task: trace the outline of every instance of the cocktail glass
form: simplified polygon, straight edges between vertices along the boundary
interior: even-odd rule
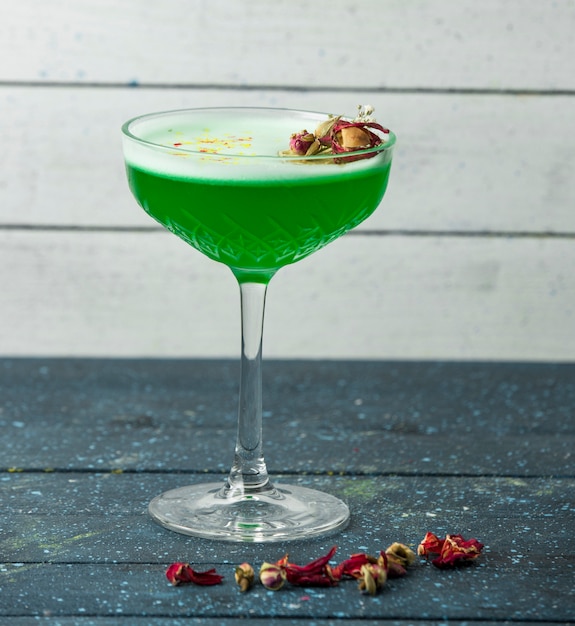
[[[164,527],[185,534],[222,540],[258,542],[303,539],[342,530],[349,521],[348,505],[332,495],[297,485],[273,484],[267,471],[262,449],[262,398],[261,373],[263,321],[267,285],[278,269],[310,255],[365,220],[378,206],[387,186],[395,137],[390,131],[384,143],[347,157],[340,155],[293,156],[280,153],[288,146],[292,132],[315,127],[329,118],[325,114],[280,109],[222,108],[218,109],[192,109],[148,114],[133,119],[123,124],[123,145],[129,186],[137,201],[154,219],[208,257],[230,267],[240,286],[242,322],[241,366],[238,429],[233,463],[226,482],[196,484],[171,490],[154,498],[148,508],[153,519]]]

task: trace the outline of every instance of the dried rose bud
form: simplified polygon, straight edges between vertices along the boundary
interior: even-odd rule
[[[386,554],[389,562],[397,563],[405,568],[413,564],[416,559],[416,553],[404,544],[397,542],[395,542],[386,549]]]
[[[387,579],[387,572],[384,568],[377,564],[366,564],[361,567],[361,576],[359,586],[359,590],[366,591],[371,595],[375,595],[378,589],[383,587]]]
[[[255,574],[253,568],[250,564],[244,562],[235,568],[235,578],[236,582],[240,588],[240,592],[245,592],[252,586],[254,582]]]
[[[377,123],[371,122],[366,123],[362,122],[353,122],[341,121],[333,126],[331,133],[335,149],[336,147],[341,151],[350,151],[362,149],[367,149],[381,144],[383,140],[380,136],[370,130],[370,128],[376,129],[383,133],[389,132]]]
[[[284,585],[286,578],[286,573],[284,568],[276,564],[267,563],[263,563],[260,569],[259,576],[262,585],[268,589],[274,591],[279,590]]]
[[[215,585],[221,583],[223,577],[217,573],[213,568],[204,572],[196,572],[189,564],[177,562],[169,566],[166,572],[166,576],[170,583],[176,586],[180,584],[194,583],[195,584],[205,586]]]
[[[290,138],[290,149],[295,155],[308,156],[315,154],[319,150],[321,146],[319,142],[316,138],[313,133],[310,133],[306,130],[302,130],[301,132],[292,134]]]
[[[339,154],[364,150],[378,146],[384,141],[381,137],[370,129],[378,130],[381,133],[388,134],[389,130],[374,122],[354,122],[340,121],[332,127],[331,134],[332,143],[331,146],[334,153]],[[342,158],[339,160],[346,162],[375,156],[375,153],[364,155],[358,155],[354,157],[348,157]]]

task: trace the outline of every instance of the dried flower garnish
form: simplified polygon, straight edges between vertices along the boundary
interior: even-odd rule
[[[236,567],[235,572],[235,578],[236,582],[240,588],[240,592],[245,592],[254,584],[255,574],[253,568],[249,563],[243,563]]]
[[[187,563],[176,562],[169,566],[166,572],[166,576],[170,583],[176,586],[182,584],[193,583],[198,585],[209,586],[219,584],[223,581],[223,576],[219,575],[213,568],[204,572],[197,572]]]
[[[449,535],[448,533],[444,539],[440,539],[429,531],[418,546],[418,554],[429,560],[432,556],[437,555],[430,562],[438,568],[449,568],[475,560],[480,555],[484,545],[475,538],[465,540],[463,536],[459,534]]]
[[[404,544],[394,543],[376,557],[365,553],[355,553],[331,569],[331,576],[337,581],[347,578],[353,578],[359,581],[359,589],[373,595],[383,587],[388,578],[395,578],[405,575],[408,567],[416,561],[416,554]]]
[[[290,562],[287,554],[275,564],[284,569],[287,581],[293,585],[306,586],[334,586],[337,582],[332,573],[332,570],[328,563],[334,555],[338,546],[333,546],[327,554],[312,561],[306,565],[302,566]]]
[[[342,116],[336,116],[330,115],[327,120],[323,122],[318,125],[315,131],[315,135],[318,139],[322,145],[327,146],[331,145],[331,133],[334,126],[340,121]]]
[[[427,532],[424,538],[420,543],[417,550],[418,555],[427,557],[432,554],[439,554],[443,545],[444,541],[439,539],[434,533]]]
[[[379,589],[383,587],[387,579],[387,569],[381,565],[369,563],[362,566],[360,571],[359,588],[361,591],[365,591],[371,595],[375,595]]]
[[[350,153],[375,147],[383,143],[382,138],[370,129],[377,129],[383,133],[390,132],[380,125],[374,122],[353,122],[339,121],[332,129],[332,150],[334,154]],[[339,161],[352,161],[375,156],[375,153],[371,154],[363,154],[346,157]]]
[[[260,568],[259,577],[262,585],[268,589],[275,591],[280,589],[284,584],[286,580],[286,575],[285,568],[276,564],[264,562]]]
[[[306,130],[302,130],[301,132],[292,134],[290,138],[290,151],[294,154],[304,156],[309,156],[317,153],[321,148],[321,144],[314,134],[310,133]]]
[[[416,560],[416,556],[415,552],[405,545],[399,542],[395,542],[386,549],[385,553],[389,562],[397,563],[398,564],[405,568],[413,564]]]
[[[300,565],[290,562],[288,554],[274,563],[264,562],[259,570],[259,579],[266,589],[275,591],[280,589],[287,583],[296,586],[332,587],[338,585],[344,578],[358,580],[358,588],[362,592],[374,595],[385,586],[388,579],[404,576],[408,569],[416,560],[416,553],[403,543],[395,542],[377,556],[373,556],[366,553],[356,553],[336,565],[330,564],[338,548],[334,545],[328,552],[304,565]],[[467,540],[460,534],[448,535],[443,539],[438,538],[434,533],[428,532],[417,548],[417,554],[426,558],[439,568],[448,568],[476,559],[480,554],[484,546],[475,538]],[[176,562],[169,566],[165,575],[173,585],[192,583],[199,585],[215,585],[221,583],[223,578],[214,568],[203,572],[196,572],[188,563]],[[249,563],[245,562],[235,567],[235,580],[241,592],[245,592],[254,584],[255,576],[253,567]]]
[[[415,560],[415,553],[403,544],[394,543],[385,551],[381,551],[378,558],[364,553],[356,553],[333,567],[329,563],[335,554],[337,547],[332,547],[328,553],[302,566],[290,562],[288,553],[275,563],[264,563],[260,571],[260,580],[265,587],[272,590],[279,590],[287,582],[296,586],[335,587],[342,579],[349,578],[358,580],[360,590],[373,594],[383,587],[387,579],[405,575],[407,566],[412,564]]]
[[[347,120],[340,116],[331,116],[326,120],[318,125],[313,134],[305,130],[292,134],[290,138],[289,149],[279,152],[285,156],[337,155],[346,153],[346,157],[338,157],[335,162],[341,163],[373,157],[376,153],[367,153],[350,156],[348,154],[372,148],[385,142],[384,136],[389,134],[389,130],[376,122],[372,116],[374,109],[369,105],[359,105],[358,114],[353,120]]]
[[[339,580],[345,577],[360,579],[361,575],[361,569],[364,565],[377,563],[377,559],[364,553],[357,553],[350,556],[349,558],[332,568],[332,575]]]

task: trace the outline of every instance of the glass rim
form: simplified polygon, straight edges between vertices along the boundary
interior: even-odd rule
[[[203,111],[210,112],[220,111],[233,112],[247,111],[260,112],[264,111],[294,113],[325,117],[330,114],[322,112],[281,107],[233,107],[217,106],[215,107],[191,107],[151,112],[132,117],[122,124],[121,129],[124,136],[144,146],[165,151],[173,151],[173,147],[147,140],[137,136],[129,128],[135,123],[149,119],[190,112],[199,112]],[[386,140],[379,145],[361,150],[337,153],[307,155],[265,154],[254,154],[226,153],[225,156],[239,159],[254,160],[261,159],[299,161],[320,161],[342,159],[351,156],[375,155],[387,151],[396,144],[396,134],[390,130]],[[205,158],[211,156],[199,150],[192,150],[178,145],[178,151],[187,154]],[[346,121],[353,121],[347,116],[341,116]],[[289,138],[286,138],[286,150],[289,145]]]

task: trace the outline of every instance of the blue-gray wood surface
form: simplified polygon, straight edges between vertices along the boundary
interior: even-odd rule
[[[225,476],[233,450],[238,366],[234,361],[197,360],[39,359],[0,360],[0,425],[2,453],[0,464],[0,622],[11,626],[35,623],[67,624],[235,624],[252,618],[254,624],[361,624],[377,620],[400,625],[411,623],[566,623],[575,620],[573,529],[575,506],[574,444],[575,364],[451,362],[269,361],[264,367],[265,451],[276,481],[316,486],[344,498],[352,509],[352,524],[340,535],[293,544],[237,545],[185,537],[157,527],[145,513],[149,499],[164,489]],[[362,595],[351,581],[332,589],[286,588],[274,593],[259,586],[241,595],[233,582],[234,566],[247,559],[255,566],[289,552],[293,562],[307,562],[337,545],[339,559],[358,551],[376,552],[397,540],[415,547],[427,531],[474,536],[486,544],[483,555],[471,566],[446,572],[419,561],[404,578],[393,580],[375,597]],[[211,588],[170,586],[163,574],[168,563],[184,560],[200,569],[215,566],[225,577],[224,584]]]

